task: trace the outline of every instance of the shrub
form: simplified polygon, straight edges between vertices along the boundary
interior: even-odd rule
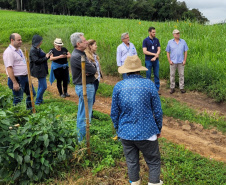
[[[0,108],[0,178],[8,182],[13,183],[27,184],[34,181],[40,181],[48,177],[54,169],[59,163],[64,162],[63,164],[67,164],[67,162],[71,157],[77,142],[76,130],[70,125],[66,124],[60,116],[56,114],[57,108],[53,109],[49,108],[42,112],[30,115],[30,111],[22,111],[21,105],[12,108],[15,112],[7,110],[5,111]],[[17,112],[21,116],[15,116]],[[20,123],[19,127],[15,123]]]

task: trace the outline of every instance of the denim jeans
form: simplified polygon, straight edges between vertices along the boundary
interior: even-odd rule
[[[81,85],[76,85],[75,88],[76,94],[77,94],[79,98],[79,102],[77,116],[77,125],[78,137],[78,141],[82,141],[86,135],[86,122],[85,107],[83,95],[83,86]],[[93,100],[95,89],[93,84],[88,84],[86,85],[87,97],[88,102],[89,118],[89,122],[91,122],[92,109],[93,105]]]
[[[47,86],[46,77],[42,77],[44,78],[38,78],[38,83],[39,81],[38,86],[38,88],[36,100],[35,104],[39,104],[38,105],[42,103],[43,103],[43,95],[45,91],[47,88]]]
[[[27,96],[26,103],[27,109],[31,109],[32,108],[30,94],[29,87],[28,76],[17,76],[19,77],[15,77],[20,87],[20,90],[18,91],[13,90],[13,84],[12,80],[8,77],[8,87],[12,90],[14,99],[13,100],[13,104],[16,105],[22,101],[23,97],[23,93],[25,93]],[[35,98],[36,93],[32,84],[33,95]]]
[[[93,105],[95,103],[95,99],[96,93],[98,89],[99,85],[99,80],[97,78],[94,82],[94,88],[95,90],[93,100]]]
[[[148,67],[148,71],[146,71],[146,77],[149,79],[151,79],[151,71],[153,67],[154,76],[154,80],[157,91],[159,91],[160,86],[159,73],[159,61],[157,58],[157,60],[153,62],[148,60],[145,61],[145,65],[147,69]]]

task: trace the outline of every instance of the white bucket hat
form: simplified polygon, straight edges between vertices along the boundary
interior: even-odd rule
[[[61,39],[62,38],[57,38],[54,40],[54,44],[59,46],[63,46],[64,45]]]

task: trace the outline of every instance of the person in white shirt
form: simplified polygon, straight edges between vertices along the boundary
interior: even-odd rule
[[[122,43],[117,47],[117,56],[116,58],[117,62],[117,66],[119,67],[123,65],[125,60],[128,57],[126,56],[130,56],[137,55],[137,52],[135,47],[133,43],[130,42],[129,34],[127,31],[125,34],[124,32],[121,36]],[[126,72],[125,74],[122,74],[124,80],[127,76]]]

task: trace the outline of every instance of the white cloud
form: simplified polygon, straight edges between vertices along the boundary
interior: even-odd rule
[[[204,16],[210,20],[210,23],[217,23],[226,20],[226,0],[190,0],[178,0],[181,1],[185,1],[189,9],[193,9],[194,8],[199,9],[199,10],[203,15]]]

